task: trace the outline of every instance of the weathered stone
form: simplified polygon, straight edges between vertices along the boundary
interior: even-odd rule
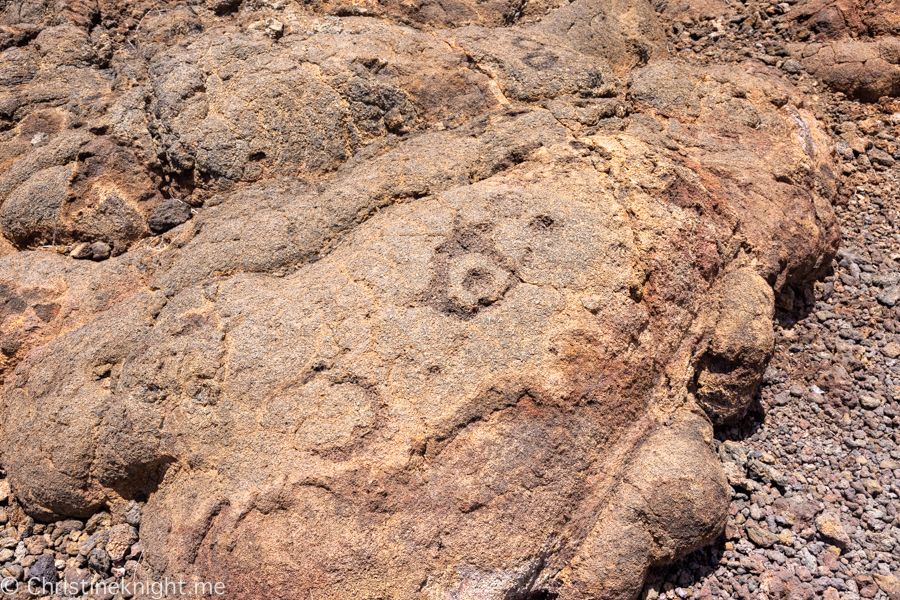
[[[191,217],[191,209],[189,205],[182,201],[175,199],[170,199],[165,201],[158,207],[154,211],[150,216],[148,223],[151,231],[155,233],[161,233],[185,222]]]
[[[90,535],[94,535],[96,531],[98,535],[109,535],[101,530],[108,529],[111,525],[111,517],[109,513],[103,512],[98,512],[90,517],[85,524],[84,531]]]
[[[127,506],[125,512],[125,517],[126,523],[135,527],[139,527],[142,519],[142,507],[132,499]]]
[[[112,248],[104,242],[95,242],[90,245],[91,259],[98,261],[109,258]]]
[[[70,590],[88,590],[90,586],[92,575],[89,570],[75,567],[65,569],[63,576],[63,580]]]
[[[900,286],[893,286],[883,293],[878,295],[877,298],[878,302],[886,306],[891,307],[895,306],[900,300]]]
[[[873,148],[868,152],[868,156],[872,163],[882,165],[886,167],[892,167],[896,162],[893,157],[882,150],[878,148]]]
[[[881,590],[887,595],[890,600],[897,600],[900,596],[900,579],[894,574],[883,574],[876,571],[873,575],[873,579]]]
[[[877,409],[878,407],[882,405],[882,401],[878,398],[874,396],[867,394],[861,394],[860,397],[860,405],[864,408],[871,410]]]
[[[110,531],[105,546],[111,560],[118,561],[124,558],[129,549],[138,539],[137,531],[133,526],[126,524],[114,526]]]
[[[651,566],[674,560],[718,537],[727,523],[728,481],[758,488],[784,478],[766,459],[733,451],[727,480],[713,450],[711,422],[734,422],[745,413],[773,351],[775,296],[803,301],[800,285],[828,272],[840,234],[831,206],[835,185],[829,140],[797,89],[759,62],[706,67],[665,60],[661,29],[648,2],[576,2],[322,3],[289,13],[254,3],[219,2],[154,10],[67,4],[58,24],[40,11],[15,9],[47,27],[9,59],[8,95],[0,106],[10,134],[0,141],[0,198],[20,247],[43,242],[53,221],[59,244],[74,245],[96,264],[45,252],[16,252],[0,260],[4,353],[0,444],[16,496],[36,518],[87,517],[109,506],[118,523],[103,541],[92,518],[87,539],[66,541],[59,526],[57,549],[78,552],[66,574],[81,580],[83,563],[104,575],[110,561],[142,559],[156,575],[225,582],[234,597],[517,597],[534,594],[631,599]],[[110,49],[90,31],[133,17],[128,48]],[[48,177],[55,172],[64,191],[33,212],[24,199]],[[147,498],[141,512],[126,503]]]
[[[88,557],[88,565],[90,569],[99,574],[105,576],[109,574],[111,566],[111,558],[107,551],[103,548],[94,548],[90,553]]]
[[[818,516],[815,521],[816,527],[821,537],[827,542],[832,543],[841,548],[846,548],[850,542],[850,538],[844,530],[841,522],[840,515],[834,511],[825,511]]]
[[[781,541],[778,535],[755,525],[750,525],[746,528],[749,539],[762,548],[770,548]]]
[[[873,102],[884,96],[900,96],[900,21],[897,17],[899,7],[896,1],[865,5],[842,0],[827,2],[816,0],[805,0],[797,3],[787,17],[797,26],[802,25],[819,35],[801,51],[802,63],[806,70],[818,77],[831,87],[852,97]],[[877,152],[878,164],[893,163],[893,157]]]

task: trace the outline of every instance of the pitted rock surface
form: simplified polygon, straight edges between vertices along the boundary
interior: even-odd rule
[[[804,0],[799,2],[785,15],[794,29],[806,41],[795,44],[794,52],[805,69],[832,88],[854,98],[874,103],[883,97],[900,97],[900,3],[895,1],[883,2],[859,2],[844,0],[829,2],[822,0]]]
[[[663,30],[652,7],[641,1],[549,3],[299,3],[248,1],[199,3],[17,2],[6,5],[0,62],[0,232],[0,315],[3,388],[0,421],[2,462],[23,515],[40,522],[110,513],[124,516],[77,566],[104,571],[140,550],[141,568],[152,576],[225,582],[228,598],[408,598],[634,598],[650,567],[674,561],[723,533],[731,491],[713,445],[712,425],[742,419],[772,354],[774,298],[826,272],[841,236],[830,202],[835,192],[833,145],[796,88],[761,62],[703,67],[667,56]],[[127,516],[141,502],[139,539]]]

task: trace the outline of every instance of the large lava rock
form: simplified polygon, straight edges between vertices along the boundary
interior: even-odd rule
[[[12,48],[3,120],[10,134],[0,144],[0,227],[20,250],[0,259],[3,391],[0,418],[3,463],[17,496],[34,518],[82,517],[133,499],[145,501],[141,533],[147,564],[156,575],[224,582],[230,598],[514,598],[547,589],[564,598],[633,598],[650,566],[678,558],[722,533],[729,498],[727,483],[711,445],[712,424],[742,417],[771,354],[774,294],[821,274],[836,250],[839,232],[832,210],[831,146],[795,90],[760,64],[701,69],[658,58],[659,27],[646,3],[574,1],[524,22],[502,3],[385,4],[379,19],[359,16],[362,7],[222,3],[142,11],[109,3],[67,3],[52,23],[29,2],[10,3],[4,16],[11,32],[40,31]],[[114,246],[114,257],[97,264],[24,248],[47,240],[52,224],[58,243],[105,240]],[[127,44],[91,25],[127,19],[139,15]],[[174,198],[194,207],[189,220],[154,224]],[[68,74],[53,90],[52,70]],[[51,94],[75,94],[67,105]]]
[[[900,96],[900,4],[897,0],[863,3],[850,0],[803,0],[793,6],[786,16],[796,33],[808,38],[806,43],[797,45],[793,52],[807,70],[832,88],[854,98],[874,102],[885,96],[893,97]]]

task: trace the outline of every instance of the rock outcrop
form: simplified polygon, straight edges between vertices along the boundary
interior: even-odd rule
[[[223,582],[231,598],[529,598],[545,590],[566,598],[634,598],[649,567],[671,561],[714,539],[724,528],[730,488],[711,444],[712,423],[734,422],[746,412],[772,351],[774,296],[824,273],[836,251],[840,233],[832,211],[832,146],[795,88],[760,63],[703,68],[668,59],[655,13],[642,1],[547,3],[340,3],[221,2],[127,6],[101,2],[9,3],[3,17],[7,47],[0,56],[0,229],[10,246],[0,260],[3,393],[0,414],[2,460],[17,499],[34,519],[82,518],[142,501],[141,554],[153,576]]]
[[[900,2],[860,2],[853,0],[830,2],[823,0],[803,0],[795,5],[786,16],[793,25],[795,35],[807,38],[807,44],[797,44],[796,54],[804,68],[831,87],[851,97],[874,103],[884,96],[893,97],[900,96]]]

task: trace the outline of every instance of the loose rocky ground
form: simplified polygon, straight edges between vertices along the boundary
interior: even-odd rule
[[[37,523],[24,512],[12,494],[8,482],[2,478],[0,485],[0,574],[3,582],[1,592],[4,597],[24,598],[38,596],[58,596],[53,592],[61,592],[65,595],[80,596],[83,591],[115,589],[111,585],[146,578],[140,564],[144,548],[137,537],[142,517],[142,506],[135,501],[124,506],[115,514],[100,512],[85,520],[70,519],[48,524]],[[91,596],[106,599],[129,597],[109,593],[96,593]]]
[[[825,90],[818,94],[818,117],[831,126],[842,161],[842,184],[836,208],[842,223],[843,243],[832,273],[812,289],[796,290],[795,296],[779,298],[776,331],[776,352],[764,379],[758,411],[741,426],[717,431],[717,444],[734,492],[726,534],[719,542],[655,573],[644,590],[643,598],[738,598],[855,600],[859,598],[900,598],[900,349],[900,233],[898,227],[900,176],[897,165],[900,110],[898,103],[862,104]],[[710,19],[674,27],[674,46],[688,61],[728,61],[747,54],[782,68],[793,81],[813,93],[818,85],[795,64],[777,56],[778,40],[790,41],[785,27],[750,30],[740,24],[774,6],[746,4],[745,19],[732,18],[723,34]]]

